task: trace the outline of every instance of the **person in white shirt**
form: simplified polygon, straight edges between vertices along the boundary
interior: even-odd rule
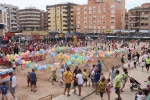
[[[14,100],[18,100],[15,96],[16,83],[16,77],[13,73],[9,74],[11,75],[11,81],[10,92],[12,95],[14,99]]]
[[[137,99],[135,100],[143,100],[144,95],[143,97],[142,92],[139,92],[137,96]]]
[[[148,54],[146,53],[143,55],[144,61],[148,58]]]
[[[60,69],[60,86],[62,86],[64,81],[63,80],[63,74],[65,70],[64,69],[64,65],[62,65]]]
[[[78,69],[78,74],[76,76],[78,85],[79,95],[80,97],[81,95],[81,87],[83,83],[83,79],[82,76],[81,71],[82,70]]]

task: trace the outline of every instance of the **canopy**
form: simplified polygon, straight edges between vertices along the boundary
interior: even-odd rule
[[[12,68],[8,69],[0,69],[0,76],[2,76],[2,75],[11,73],[13,70]]]

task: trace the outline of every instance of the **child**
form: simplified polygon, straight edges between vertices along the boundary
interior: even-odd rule
[[[143,57],[142,60],[141,64],[142,70],[143,73],[143,69],[145,66],[145,62]]]
[[[8,88],[6,85],[6,83],[4,82],[2,87],[0,89],[2,93],[2,100],[4,100],[5,97],[6,99],[7,100],[8,100],[7,94]]]
[[[87,76],[86,69],[84,69],[83,76],[84,83],[86,84],[87,87]]]
[[[103,93],[107,92],[106,91],[106,81],[105,83],[106,80],[104,76],[98,83],[98,92],[100,92],[101,100],[103,100]]]
[[[136,95],[137,99],[135,100],[143,100],[143,96],[141,90],[140,92],[139,90],[138,95]]]
[[[26,87],[29,87],[30,81],[30,72],[28,72],[27,76],[27,80],[28,86]]]
[[[111,83],[109,78],[108,80],[107,78],[106,85],[107,83],[106,90],[108,96],[108,100],[110,100],[111,87]]]
[[[52,85],[54,85],[54,80],[56,82],[57,77],[56,72],[57,71],[54,71],[52,77],[53,77],[52,81]]]
[[[76,94],[76,88],[78,85],[77,81],[77,77],[75,75],[73,81],[74,79],[74,92],[72,93]]]

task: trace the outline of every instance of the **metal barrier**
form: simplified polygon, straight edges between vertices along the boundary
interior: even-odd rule
[[[52,95],[52,94],[39,99],[37,100],[52,100]]]

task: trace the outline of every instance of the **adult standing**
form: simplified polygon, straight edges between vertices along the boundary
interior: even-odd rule
[[[10,92],[12,95],[14,100],[18,100],[17,99],[15,96],[16,83],[16,77],[13,73],[9,74],[12,76],[10,76],[11,78],[11,82],[10,86],[11,84],[10,88]]]
[[[69,92],[70,92],[71,83],[73,76],[71,72],[70,73],[70,69],[69,66],[66,70],[68,71],[64,72],[63,77],[65,81],[65,85],[64,94],[65,96],[66,90],[68,92],[67,96],[70,96]]]
[[[111,85],[112,88],[113,86],[114,80],[116,76],[116,70],[113,65],[109,72],[110,79]]]
[[[14,54],[18,54],[19,53],[19,49],[17,45],[17,43],[14,47]]]
[[[99,71],[102,72],[102,65],[99,59],[98,62],[97,66]]]
[[[119,70],[116,70],[115,85],[115,92],[118,96],[117,100],[121,100],[120,92],[121,82],[121,76],[118,74],[120,73]]]
[[[101,71],[100,70],[96,70],[96,72],[94,76],[94,83],[95,87],[94,85],[96,94],[98,94],[97,88],[98,86],[98,82],[100,79],[101,75]]]
[[[83,83],[83,80],[81,70],[78,70],[76,77],[77,78],[78,88],[79,92],[79,96],[81,96],[81,91],[82,91],[81,87]]]
[[[131,50],[129,48],[128,57],[128,68],[130,69],[131,57]]]
[[[146,65],[147,73],[149,72],[150,62],[150,58],[149,55],[145,61]]]
[[[76,76],[78,72],[78,68],[79,69],[77,65],[74,70],[73,75]]]
[[[35,69],[32,69],[32,72],[30,74],[31,86],[31,91],[36,92],[35,88],[36,88],[37,77],[36,76]],[[34,86],[33,87],[33,85],[34,85]]]
[[[122,75],[122,87],[120,91],[123,92],[125,92],[123,90],[127,81],[128,75],[128,73],[126,69],[124,69],[124,71]]]
[[[93,68],[90,72],[90,77],[92,84],[92,90],[96,89],[95,88],[94,85],[94,81],[95,77],[94,77],[96,69],[94,64],[93,67]],[[89,83],[89,85],[90,85],[90,84]]]
[[[62,65],[60,69],[60,86],[62,86],[64,81],[63,80],[63,74],[65,70],[64,69],[64,65]]]
[[[122,66],[122,70],[124,68],[125,58],[124,59],[124,55],[123,53],[121,60]]]

